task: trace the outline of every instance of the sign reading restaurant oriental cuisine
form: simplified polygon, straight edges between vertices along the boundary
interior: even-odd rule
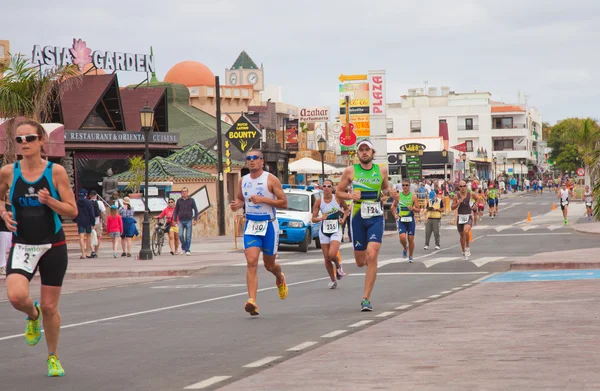
[[[63,47],[34,45],[32,52],[32,63],[39,65],[44,65],[54,67],[59,67],[71,64],[76,64],[81,72],[87,64],[91,63],[98,69],[103,69],[110,72],[117,71],[130,71],[151,73],[155,71],[154,56],[146,54],[133,54],[121,52],[115,52],[99,50],[93,50],[88,48],[86,42],[80,39],[73,39],[73,44],[71,48]]]
[[[101,131],[82,130],[78,131],[64,131],[64,140],[67,142],[78,142],[101,143],[145,143],[145,136],[144,132],[118,131]],[[156,132],[150,132],[151,136],[149,143],[175,144],[179,143],[180,137],[180,133]]]
[[[329,107],[311,107],[309,108],[302,108],[300,111],[300,119],[299,117],[300,122],[329,122]]]

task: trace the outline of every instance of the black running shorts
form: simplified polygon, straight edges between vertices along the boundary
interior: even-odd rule
[[[30,282],[38,269],[40,276],[42,285],[51,286],[62,286],[64,277],[65,276],[68,264],[68,257],[67,246],[66,243],[51,248],[42,256],[35,270],[31,273],[21,269],[12,269],[12,263],[14,247],[11,248],[7,263],[6,272],[7,276],[11,274],[20,274],[25,276]]]

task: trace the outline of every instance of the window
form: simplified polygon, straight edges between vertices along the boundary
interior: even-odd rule
[[[513,127],[513,118],[511,117],[502,117],[500,118],[494,118],[493,121],[493,128],[496,129],[512,129]]]
[[[388,134],[389,134],[393,133],[394,127],[394,125],[393,118],[386,118],[386,129]]]
[[[468,130],[473,130],[473,118],[466,118],[465,121],[465,129]]]
[[[447,119],[439,119],[439,122],[440,124],[448,122],[445,120]]]
[[[497,139],[499,140],[494,140],[494,150],[497,151],[514,150],[514,146],[513,141],[512,139]]]
[[[421,132],[421,121],[419,120],[412,120],[411,119],[410,124],[411,133],[416,133]]]
[[[467,140],[465,141],[466,145],[466,151],[469,152],[473,152],[473,141],[471,140]]]

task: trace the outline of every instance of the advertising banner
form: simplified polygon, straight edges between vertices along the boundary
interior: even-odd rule
[[[231,127],[225,134],[225,136],[240,152],[245,153],[253,147],[261,138],[261,133],[257,127],[249,120],[245,116],[241,116]]]
[[[304,108],[300,109],[300,119],[299,117],[300,122],[306,122],[310,123],[315,122],[329,122],[329,107],[324,106],[322,107],[314,107]]]
[[[362,82],[360,83],[345,83],[339,85],[340,101],[340,121],[343,128],[339,138],[357,140],[350,145],[342,145],[341,150],[341,154],[346,154],[355,149],[356,143],[365,138],[369,138],[371,134],[370,129],[370,114],[369,82]],[[346,107],[345,96],[350,96],[349,109],[349,118],[352,126],[346,127]]]
[[[285,134],[286,138],[285,143],[285,149],[289,151],[298,151],[299,137],[298,133],[299,123],[299,119],[287,119],[285,122]]]
[[[406,154],[406,173],[407,177],[411,180],[420,180],[422,177],[422,171],[421,160],[419,156],[415,154]]]

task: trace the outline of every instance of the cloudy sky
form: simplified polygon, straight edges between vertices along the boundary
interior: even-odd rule
[[[370,69],[386,69],[388,102],[398,102],[408,88],[446,85],[457,92],[490,91],[495,99],[515,104],[520,90],[522,104],[527,94],[528,103],[540,109],[544,120],[552,123],[569,116],[588,116],[599,118],[600,88],[598,44],[600,40],[600,0],[420,0],[343,0],[306,0],[300,1],[254,0],[195,0],[94,2],[57,0],[34,0],[25,2],[11,1],[3,3],[0,39],[11,40],[11,51],[30,54],[33,45],[70,46],[74,37],[85,39],[90,48],[135,53],[147,53],[152,44],[156,58],[157,75],[161,81],[169,68],[179,61],[194,60],[204,63],[223,79],[225,68],[230,67],[240,52],[245,49],[256,63],[264,63],[266,84],[282,86],[284,102],[299,105],[334,105],[337,99],[337,76],[341,73],[365,73]],[[119,75],[121,85],[141,82],[146,75],[123,72]]]

